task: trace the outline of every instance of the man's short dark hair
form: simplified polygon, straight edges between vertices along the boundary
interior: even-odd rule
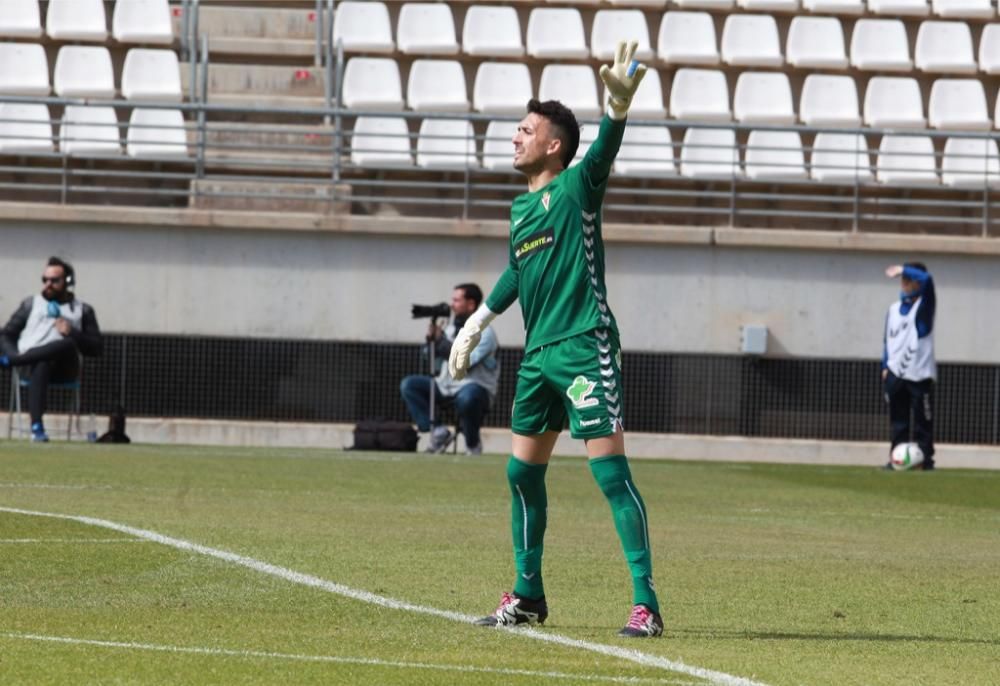
[[[465,283],[454,286],[456,290],[460,289],[463,291],[465,298],[474,300],[476,307],[479,307],[483,300],[483,294],[479,286],[474,283]]]
[[[62,268],[64,274],[66,285],[72,287],[75,283],[75,273],[71,264],[56,256],[51,256],[48,260],[47,267],[58,267]]]
[[[928,269],[924,263],[920,262],[910,262],[909,265],[910,266],[920,270],[926,273],[928,272]]]
[[[527,105],[527,112],[537,114],[547,119],[555,129],[556,137],[562,142],[561,160],[564,168],[568,168],[575,156],[579,146],[580,134],[580,127],[572,111],[560,102],[555,100],[550,100],[542,102],[536,99],[530,99]]]

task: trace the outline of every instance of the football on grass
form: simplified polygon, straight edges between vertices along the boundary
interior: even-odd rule
[[[903,443],[896,446],[891,453],[891,461],[892,467],[896,470],[907,470],[915,468],[922,464],[924,456],[919,446],[915,443]]]

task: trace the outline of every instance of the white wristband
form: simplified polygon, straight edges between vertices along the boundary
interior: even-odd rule
[[[498,314],[491,311],[484,302],[467,320],[465,326],[472,324],[480,331],[484,330],[497,315]]]

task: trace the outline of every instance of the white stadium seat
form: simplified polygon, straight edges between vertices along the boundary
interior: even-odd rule
[[[548,65],[542,71],[539,88],[539,100],[558,100],[571,109],[578,118],[597,117],[602,110],[598,100],[595,75],[593,69],[586,65]]]
[[[399,117],[384,117],[362,116],[356,119],[352,132],[350,157],[352,164],[360,166],[389,167],[404,167],[412,165],[409,129],[405,120]]]
[[[184,119],[180,110],[162,109],[134,108],[131,114],[126,139],[126,152],[129,157],[136,158],[161,157],[184,157],[188,156],[187,141],[187,133],[184,127]]]
[[[781,66],[783,62],[778,35],[777,23],[773,17],[768,15],[740,14],[730,14],[726,19],[723,30],[721,44],[721,56],[725,63],[738,66]]]
[[[796,123],[790,83],[786,74],[778,72],[744,72],[738,77],[734,92],[733,113],[736,120],[745,123],[758,123],[789,124]]]
[[[458,53],[459,47],[456,39],[455,24],[450,6],[445,3],[404,3],[400,11],[397,26],[397,45],[400,51],[407,54],[430,54],[453,55]]]
[[[346,52],[391,53],[395,50],[389,13],[385,4],[381,2],[348,0],[336,3],[333,31],[334,46],[341,41]]]
[[[901,20],[895,19],[863,19],[858,20],[855,24],[851,41],[851,65],[861,70],[894,71],[910,71],[913,65],[909,53],[909,44],[905,28]]]
[[[862,14],[865,10],[864,0],[803,0],[803,8],[811,13],[820,14],[855,15]]]
[[[680,160],[681,176],[692,178],[727,179],[740,175],[739,162],[734,129],[707,129],[689,128],[685,133]]]
[[[670,130],[665,126],[637,126],[631,125],[626,128],[621,146],[614,164],[616,174],[652,177],[673,176],[677,174]]]
[[[115,5],[112,18],[112,35],[116,41],[126,43],[162,44],[167,45],[173,43],[173,33],[168,0],[118,0]]]
[[[832,17],[819,17],[797,16],[791,20],[786,45],[786,58],[789,64],[800,68],[845,69],[848,65],[843,31],[840,20]]]
[[[721,10],[731,9],[734,5],[734,0],[674,0],[673,4],[684,9],[698,9]]]
[[[878,76],[871,79],[868,84],[864,101],[864,124],[878,128],[924,128],[926,123],[923,112],[923,102],[917,80],[909,77],[890,77]]]
[[[972,74],[978,71],[974,56],[971,32],[967,23],[960,21],[936,21],[930,20],[922,22],[918,31],[915,48],[915,66],[923,72]]]
[[[0,93],[22,95],[47,96],[50,92],[48,61],[43,45],[36,43],[0,43]]]
[[[788,180],[803,179],[807,177],[801,140],[799,133],[790,131],[769,131],[755,130],[750,132],[745,154],[745,172],[748,179],[755,180]]]
[[[107,39],[107,24],[103,0],[50,0],[46,16],[46,34],[53,39],[63,41],[95,41],[102,42]]]
[[[645,16],[640,9],[622,10],[598,10],[594,17],[591,34],[591,55],[597,59],[604,60],[613,59],[618,41],[625,39],[638,41],[636,58],[642,61],[652,60],[654,54],[649,39],[649,31]]]
[[[799,9],[799,4],[798,0],[737,0],[737,5],[741,8],[751,11],[764,11],[769,12],[773,11],[780,12],[794,12]]]
[[[654,8],[664,8],[667,4],[667,0],[608,0],[611,5],[617,5],[638,6]]]
[[[542,58],[584,59],[590,55],[586,44],[582,17],[576,8],[536,8],[530,13],[527,31],[527,52],[530,56]]]
[[[476,75],[473,90],[473,110],[481,112],[516,114],[524,113],[526,104],[533,96],[531,77],[528,66],[521,62],[484,62],[479,65]]]
[[[516,132],[518,123],[507,121],[491,121],[488,126],[483,141],[483,166],[487,169],[497,171],[513,171],[513,148],[512,139]]]
[[[42,35],[41,19],[38,0],[3,0],[3,10],[0,14],[0,36],[35,38]]]
[[[48,106],[39,104],[4,103],[0,102],[0,154],[32,152],[53,152],[52,128]]]
[[[713,65],[718,64],[720,60],[713,17],[708,12],[669,11],[664,14],[660,24],[657,43],[659,60],[669,63],[679,63]]]
[[[799,116],[803,124],[813,126],[858,127],[861,123],[858,93],[854,79],[850,76],[818,74],[810,74],[805,80],[802,88],[799,111]]]
[[[672,117],[679,119],[689,119],[715,121],[730,121],[732,118],[729,101],[729,94],[725,76],[722,71],[690,68],[682,68],[676,72],[671,89],[669,110]]]
[[[813,143],[810,159],[810,177],[817,181],[838,183],[849,182],[869,182],[873,177],[866,139],[861,134],[849,134],[822,132],[817,134]]]
[[[109,50],[105,47],[89,46],[63,46],[58,52],[54,71],[53,84],[55,94],[66,97],[111,98],[115,95],[114,74]]]
[[[914,185],[937,184],[936,164],[932,140],[929,136],[906,135],[884,135],[880,144],[876,164],[876,177],[879,183],[886,184]]]
[[[1000,24],[989,24],[984,27],[980,38],[978,58],[979,66],[982,71],[988,74],[996,74],[1000,73]]]
[[[467,90],[463,68],[459,62],[454,60],[418,59],[413,62],[410,69],[407,88],[407,104],[410,109],[421,111],[439,111],[462,112],[469,110]]]
[[[996,140],[961,138],[950,138],[946,141],[942,161],[942,181],[945,186],[955,187],[974,188],[995,187],[1000,185],[1000,162]]]
[[[927,4],[927,0],[867,0],[868,10],[874,14],[896,16],[896,15],[915,16],[926,16],[929,12],[929,8]]]
[[[986,19],[996,15],[991,0],[932,0],[931,4],[933,13],[941,17],[958,18],[973,18]]]
[[[660,73],[654,69],[649,69],[634,96],[629,111],[629,119],[663,119],[666,115]],[[607,95],[605,90],[605,97],[601,103],[607,102]]]
[[[985,93],[982,83],[977,79],[970,78],[966,79],[939,79],[933,83],[928,104],[928,119],[931,127],[942,129],[989,130],[991,125]]]
[[[420,127],[416,151],[416,162],[418,167],[432,169],[460,169],[477,166],[475,134],[471,123],[465,120],[441,119],[425,119]]]
[[[70,105],[65,108],[62,125],[59,132],[60,148],[65,155],[81,155],[86,156],[117,155],[121,153],[120,133],[115,111],[112,107]]]
[[[403,108],[402,88],[398,64],[394,58],[378,58],[356,57],[348,60],[344,73],[342,91],[344,104],[347,108],[377,110],[398,110]]]
[[[462,49],[466,54],[480,56],[515,57],[523,56],[525,51],[522,41],[520,24],[516,8],[508,6],[496,6],[474,5],[469,7],[465,16],[462,39]]]
[[[122,71],[121,82],[122,95],[128,100],[167,101],[180,101],[182,97],[180,70],[177,53],[171,50],[158,49],[133,48],[128,51]]]

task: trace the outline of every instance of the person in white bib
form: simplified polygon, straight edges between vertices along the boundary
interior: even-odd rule
[[[924,453],[923,470],[934,470],[933,417],[933,392],[937,372],[934,352],[933,331],[936,306],[936,297],[933,279],[926,266],[918,262],[889,266],[885,271],[887,278],[901,278],[900,298],[889,307],[885,323],[882,373],[885,395],[889,406],[891,451],[899,443],[916,442]]]
[[[49,441],[43,423],[49,382],[71,381],[79,377],[80,355],[99,356],[103,350],[102,337],[93,308],[76,299],[72,289],[75,284],[75,275],[72,265],[57,257],[51,257],[43,271],[41,292],[25,298],[0,333],[0,368],[22,367],[22,374],[31,380],[28,387],[28,406],[32,424],[32,441],[39,442]]]

